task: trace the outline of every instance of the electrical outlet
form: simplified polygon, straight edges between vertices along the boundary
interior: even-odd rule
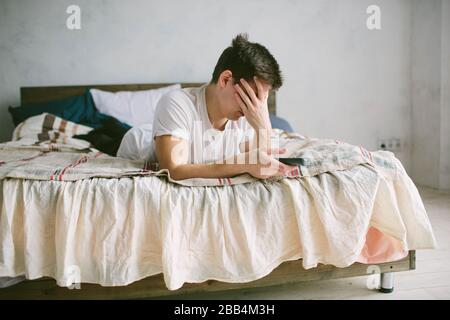
[[[378,138],[377,141],[377,149],[380,150],[387,150],[387,144],[385,139]]]
[[[377,149],[380,150],[385,150],[393,152],[400,152],[401,150],[402,145],[401,143],[401,139],[397,138],[385,138],[387,139],[382,138],[378,138],[377,141]]]
[[[401,150],[401,142],[399,138],[396,138],[392,139],[393,150],[398,152],[399,151]]]
[[[393,139],[388,139],[387,142],[387,149],[391,151],[394,149]]]

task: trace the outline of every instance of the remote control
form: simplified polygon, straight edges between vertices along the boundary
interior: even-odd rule
[[[289,165],[296,165],[296,166],[300,165],[304,165],[305,164],[305,160],[302,158],[278,158],[278,162],[279,161],[282,163]]]

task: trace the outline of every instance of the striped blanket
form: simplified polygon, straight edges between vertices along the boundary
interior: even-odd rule
[[[95,149],[87,141],[71,138],[77,134],[84,134],[90,132],[91,128],[67,121],[50,114],[42,114],[28,119],[17,126],[13,134],[13,141],[0,144],[0,179],[11,178],[58,181],[74,181],[97,177],[108,178],[115,178],[153,175],[167,178],[170,181],[187,186],[210,186],[233,185],[257,181],[253,177],[247,174],[241,175],[231,178],[206,179],[198,178],[176,181],[171,179],[167,170],[159,170],[158,165],[136,160],[131,160],[114,157],[104,154]],[[300,178],[306,176],[313,176],[326,172],[331,172],[339,170],[347,170],[359,165],[364,165],[389,171],[394,174],[405,173],[401,164],[390,152],[381,151],[370,152],[363,148],[335,140],[310,138],[299,135],[278,131],[276,144],[287,149],[290,157],[302,157],[305,161],[297,170],[289,174],[286,178]],[[266,181],[272,181],[282,179],[278,177]]]

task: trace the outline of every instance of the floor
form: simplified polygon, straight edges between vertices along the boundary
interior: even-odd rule
[[[417,250],[417,259],[416,270],[405,272],[395,273],[395,288],[393,293],[385,294],[367,288],[368,276],[324,281],[314,281],[267,288],[263,288],[216,293],[182,295],[172,297],[176,299],[308,299],[450,299],[450,193],[443,193],[427,188],[419,188],[422,197],[435,233],[438,248],[433,250]]]

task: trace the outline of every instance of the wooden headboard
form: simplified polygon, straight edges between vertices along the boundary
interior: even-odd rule
[[[156,83],[152,84],[128,84],[106,85],[88,85],[66,86],[29,87],[21,87],[20,91],[21,99],[21,105],[25,105],[46,102],[66,98],[72,96],[81,95],[89,88],[94,88],[106,91],[116,92],[119,91],[133,91],[154,89],[174,84],[172,83]],[[276,114],[276,95],[274,91],[270,92],[268,102],[269,112]],[[200,86],[204,83],[181,83],[182,88]]]

